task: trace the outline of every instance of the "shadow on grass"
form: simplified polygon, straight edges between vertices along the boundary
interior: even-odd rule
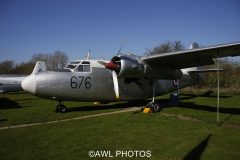
[[[1,118],[0,116],[0,123],[3,122],[9,121],[5,118]]]
[[[204,105],[198,105],[193,102],[181,102],[176,106],[167,106],[170,107],[177,107],[189,109],[199,110],[211,112],[215,112],[217,111],[217,107],[210,106]],[[219,110],[220,113],[222,113],[234,115],[240,115],[240,109],[238,108],[228,108],[220,107]]]
[[[201,157],[208,144],[209,139],[212,137],[211,133],[210,136],[209,134],[207,138],[206,138],[194,148],[182,159],[184,160],[199,160]]]
[[[146,100],[144,101],[128,102],[121,103],[111,104],[106,105],[90,106],[84,106],[78,107],[68,108],[67,112],[84,111],[92,111],[99,110],[116,109],[126,108],[133,107],[138,107],[143,106],[143,105],[148,103],[150,101]]]
[[[0,98],[0,110],[3,109],[8,109],[21,108],[21,106],[19,106],[19,104],[14,101],[11,100],[7,98]]]
[[[142,101],[129,102],[119,103],[106,105],[94,106],[84,106],[78,107],[68,108],[68,112],[83,111],[105,110],[108,109],[117,109],[133,107],[140,107],[145,106],[151,101],[149,100],[140,100]],[[159,100],[155,100],[160,104],[161,108],[168,108],[175,107],[189,109],[199,110],[211,112],[216,112],[217,110],[217,108],[212,106],[202,105],[195,104],[194,102],[179,102],[179,104],[177,105],[170,105],[169,103],[169,99],[157,99]],[[240,109],[238,108],[226,108],[220,107],[220,113],[222,113],[234,115],[240,115]]]
[[[169,103],[169,99],[162,99],[158,100],[158,103],[164,107],[164,108],[177,107],[189,109],[202,110],[202,111],[215,112],[217,111],[217,107],[210,106],[204,105],[198,105],[194,103],[196,102],[181,102],[181,100],[185,100],[190,99],[197,97],[204,97],[217,98],[217,96],[208,96],[204,94],[203,95],[185,94],[181,94],[181,96],[185,96],[179,98],[180,101],[178,105],[170,105]],[[240,109],[238,108],[229,108],[220,107],[219,111],[222,113],[234,115],[240,115]],[[220,96],[220,98],[228,98],[232,96],[230,96]]]
[[[194,98],[199,97],[215,98],[217,98],[217,96],[216,95],[212,95],[207,93],[205,93],[200,95],[190,94],[181,94],[179,95],[184,97],[180,97],[180,100],[185,100]],[[232,96],[228,96],[227,96],[222,95],[218,97],[222,98],[229,98]]]
[[[14,95],[24,94],[28,93],[24,91],[20,91],[18,92],[7,92],[4,94]]]
[[[26,98],[14,100],[15,101],[28,101],[40,99],[39,97],[34,97],[32,98]]]

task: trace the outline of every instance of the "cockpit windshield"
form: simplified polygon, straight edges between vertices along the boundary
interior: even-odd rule
[[[75,61],[68,63],[68,65],[64,68],[67,69],[74,70],[77,66],[80,62],[81,64],[81,61]]]
[[[69,64],[66,68],[69,69],[73,69],[77,66],[75,65]]]
[[[65,68],[66,69],[68,69],[72,71],[73,73],[74,71],[81,72],[91,72],[90,61],[74,61],[69,63],[68,63]]]

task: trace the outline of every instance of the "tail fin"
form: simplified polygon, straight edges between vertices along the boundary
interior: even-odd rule
[[[182,72],[185,74],[189,74],[190,70],[192,73],[192,71],[196,71],[200,69],[200,67],[190,67],[192,68],[188,68],[182,69]],[[188,49],[191,50],[191,49],[195,49],[199,48],[199,45],[195,42],[193,42],[189,47]]]
[[[40,72],[48,70],[46,69],[46,65],[45,62],[39,61],[37,62],[36,62],[35,66],[31,74],[35,74]]]
[[[198,44],[195,42],[194,42],[190,45],[189,49],[195,49],[200,48]]]

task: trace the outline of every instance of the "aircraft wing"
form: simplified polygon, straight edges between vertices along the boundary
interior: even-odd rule
[[[202,48],[186,50],[175,52],[166,53],[153,55],[142,57],[142,61],[148,64],[153,67],[157,67],[162,66],[174,69],[180,69],[194,67],[213,64],[213,58],[222,57],[235,56],[239,56],[240,54],[240,42],[236,43],[234,43],[221,45],[213,46]]]

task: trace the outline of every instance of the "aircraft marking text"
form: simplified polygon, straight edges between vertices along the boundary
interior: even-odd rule
[[[71,78],[70,85],[72,89],[80,89],[84,81],[84,85],[86,89],[90,89],[92,87],[91,82],[91,77],[87,77],[79,76],[75,77],[77,76],[72,76]]]

